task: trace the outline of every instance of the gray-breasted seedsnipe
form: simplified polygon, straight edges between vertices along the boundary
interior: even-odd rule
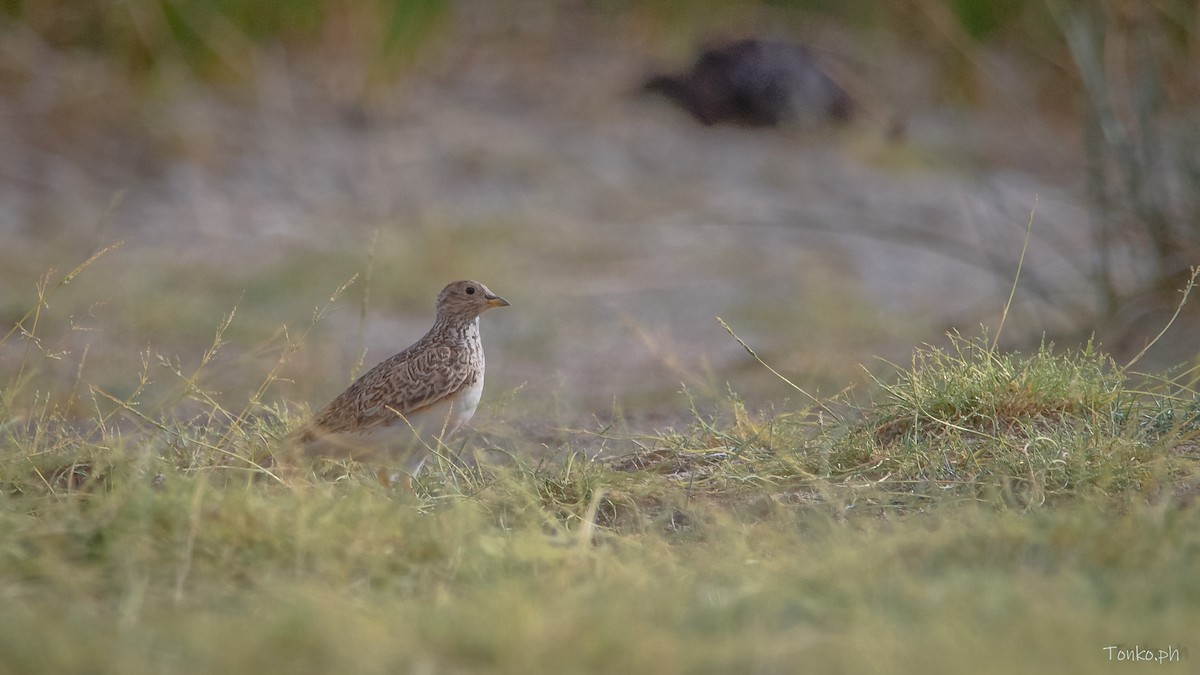
[[[479,327],[479,314],[490,308],[511,304],[477,281],[465,280],[450,283],[438,294],[434,324],[420,340],[372,368],[317,413],[293,437],[308,455],[360,459],[374,458],[385,452],[389,460],[399,460],[410,475],[415,474],[429,455],[448,436],[473,416],[481,397],[484,380],[485,362]]]

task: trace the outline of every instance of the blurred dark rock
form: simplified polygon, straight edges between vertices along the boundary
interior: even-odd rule
[[[845,90],[820,68],[816,57],[808,47],[785,42],[744,39],[705,50],[688,72],[676,75],[657,75],[645,81],[643,90],[661,94],[677,103],[705,125],[728,123],[752,126],[775,126],[783,124],[809,124],[826,120],[847,121],[853,114],[853,102]]]

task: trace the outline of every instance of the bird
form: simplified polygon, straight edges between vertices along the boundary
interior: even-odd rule
[[[720,123],[731,123],[749,126],[776,126],[786,123],[803,125],[826,118],[844,122],[852,116],[854,106],[848,93],[818,66],[817,58],[808,47],[788,42],[750,38],[731,42],[705,50],[688,71],[677,75],[659,75],[648,78],[642,85],[643,91],[661,94],[681,106],[706,127]]]
[[[431,454],[438,450],[446,438],[472,417],[480,401],[484,382],[485,364],[478,317],[490,308],[511,306],[509,302],[478,281],[462,280],[447,284],[437,296],[435,321],[427,333],[413,344],[371,368],[291,435],[306,456],[357,460],[374,459],[383,455],[394,467],[399,459],[410,482]],[[382,483],[389,481],[383,469],[378,473]]]

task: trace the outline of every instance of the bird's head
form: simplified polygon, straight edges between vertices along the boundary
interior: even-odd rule
[[[437,312],[440,317],[458,317],[472,320],[488,308],[510,306],[509,302],[495,294],[483,284],[473,280],[463,280],[450,283],[439,293],[437,300]]]

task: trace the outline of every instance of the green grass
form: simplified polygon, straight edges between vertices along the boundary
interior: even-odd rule
[[[264,45],[287,46],[298,45],[345,50],[344,35],[355,35],[359,53],[385,66],[411,56],[438,28],[452,8],[444,0],[368,1],[349,8],[324,0],[290,0],[286,2],[268,2],[260,0],[199,2],[193,1],[132,0],[119,4],[80,3],[69,0],[49,0],[44,3],[0,2],[0,24],[20,22],[52,47],[90,52],[130,71],[183,66],[198,75],[250,75],[247,58]]]
[[[38,326],[50,326],[56,284],[44,284],[39,305],[0,346],[7,384],[0,399],[0,660],[10,672],[548,672],[763,673],[1098,672],[1110,666],[1104,647],[1180,648],[1182,661],[1162,666],[1168,672],[1187,672],[1200,628],[1200,511],[1195,504],[1200,475],[1194,371],[1168,379],[1133,375],[1090,347],[999,352],[985,340],[952,336],[948,348],[918,348],[910,366],[859,395],[813,400],[808,408],[754,413],[734,397],[685,426],[632,436],[596,431],[612,457],[591,461],[570,444],[540,450],[519,432],[487,434],[484,443],[509,460],[475,471],[436,466],[409,492],[380,487],[370,468],[338,463],[284,470],[268,461],[302,412],[272,398],[273,369],[242,410],[228,410],[203,382],[220,361],[206,356],[175,374],[182,387],[176,398],[142,399],[135,381],[121,398],[81,384],[59,390],[42,379]],[[282,363],[299,346],[280,345]]]
[[[0,279],[0,435],[0,673],[413,672],[1092,673],[1140,665],[1109,663],[1104,647],[1179,648],[1183,661],[1157,667],[1162,672],[1194,672],[1200,632],[1200,452],[1195,369],[1163,376],[1138,376],[1090,346],[1009,352],[957,334],[844,396],[780,396],[766,414],[732,396],[716,400],[717,374],[682,373],[707,390],[680,404],[675,426],[541,432],[556,419],[531,390],[497,388],[489,372],[488,404],[510,398],[502,414],[468,441],[509,459],[475,472],[435,466],[410,493],[378,486],[371,467],[326,463],[284,471],[269,461],[305,410],[294,402],[340,386],[362,350],[362,317],[381,308],[429,309],[428,288],[413,281],[467,270],[491,280],[505,267],[521,269],[527,286],[575,278],[574,267],[625,258],[644,241],[532,227],[519,212],[510,222],[387,224],[372,238],[365,225],[340,228],[332,251],[247,249],[218,258],[143,241],[32,288],[46,262],[80,256],[112,228],[62,224],[59,236],[7,241]],[[191,81],[249,81],[282,53],[299,73],[325,73],[336,55],[350,101],[393,76],[455,27],[455,7],[442,0],[394,3],[136,1],[90,5],[53,1],[3,4],[4,24],[20,54],[83,52],[136,82],[123,109],[135,111]],[[907,334],[845,286],[830,289],[829,261],[796,260],[782,285],[804,289],[787,306],[739,299],[731,322],[748,328],[798,381],[836,391],[850,379],[836,355],[869,354],[879,334]],[[970,38],[995,43],[1017,35],[1054,68],[1070,68],[1049,18],[978,2],[838,3],[798,0],[767,3],[799,10],[765,15],[797,25],[829,13],[889,32],[920,35],[950,80],[980,77]],[[584,2],[667,43],[679,60],[756,3],[641,2]],[[520,307],[528,327],[571,323],[574,293]],[[553,345],[520,334],[499,353],[551,372]],[[723,250],[712,253],[713,271],[762,276],[760,250],[739,261]],[[611,408],[633,410],[662,391],[622,391]],[[531,23],[573,26],[569,10],[549,8]],[[372,269],[357,252],[368,238],[381,263]],[[1182,28],[1166,55],[1186,50],[1193,31]],[[929,20],[954,10],[932,35]]]

